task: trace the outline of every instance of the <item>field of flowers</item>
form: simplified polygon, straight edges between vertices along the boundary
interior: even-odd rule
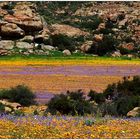
[[[24,84],[28,86],[36,93],[38,102],[43,104],[53,97],[53,94],[58,94],[65,91],[69,90],[73,90],[82,89],[86,91],[93,89],[99,92],[104,90],[108,84],[121,80],[123,76],[127,76],[140,75],[140,64],[139,60],[132,60],[98,59],[47,59],[16,59],[0,59],[0,88],[7,88],[16,86],[20,84]],[[0,115],[0,139],[7,138],[13,139],[18,138],[30,139],[51,138],[83,138],[87,139],[92,138],[140,138],[140,119],[136,119],[108,118],[97,118],[89,116],[82,117],[62,116],[54,116],[48,115],[47,117],[28,114],[29,115],[24,116],[4,115]],[[89,121],[93,122],[93,124],[88,124]]]
[[[2,59],[1,57],[0,64],[0,82],[1,84],[0,88],[2,89],[16,86],[20,84],[24,84],[28,86],[36,93],[38,102],[45,103],[54,95],[52,94],[58,94],[62,92],[66,92],[68,90],[76,90],[81,89],[88,93],[91,88],[101,93],[105,89],[107,85],[112,83],[121,80],[123,76],[127,76],[140,75],[140,64],[138,60],[120,60],[107,58],[105,59],[98,58],[76,59],[45,59],[37,58],[31,59],[27,58],[23,59],[24,58],[12,59]]]
[[[140,138],[140,119],[121,119],[109,118],[95,119],[91,117],[81,117],[61,116],[49,116],[45,117],[37,116],[29,116],[17,117],[10,115],[5,115],[0,117],[0,138],[8,138],[12,139],[19,138],[29,138],[33,139],[38,138],[78,138],[118,138]],[[89,126],[85,123],[89,120],[93,122],[95,122],[90,126]]]

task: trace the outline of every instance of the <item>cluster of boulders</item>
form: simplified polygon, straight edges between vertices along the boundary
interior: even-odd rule
[[[0,5],[0,18],[1,16],[0,23],[0,55],[10,55],[14,53],[27,55],[31,54],[48,55],[49,55],[49,51],[53,51],[57,50],[57,47],[55,47],[50,44],[43,43],[48,39],[50,35],[61,34],[62,34],[66,35],[70,37],[77,36],[84,36],[88,34],[88,33],[79,29],[68,25],[62,24],[54,24],[49,27],[44,19],[37,12],[37,6],[35,3],[31,2],[1,2]],[[67,55],[71,55],[71,52],[68,50],[63,50],[62,54]]]
[[[18,103],[12,102],[14,103],[9,102],[6,100],[0,100],[0,103],[4,105],[4,109],[6,113],[10,113],[14,111],[19,110],[23,107]]]
[[[128,112],[127,115],[129,117],[140,117],[140,107],[135,107],[135,108]]]
[[[119,49],[121,48],[125,49],[129,51],[133,51],[137,47],[139,47],[140,41],[140,10],[138,10],[140,7],[140,2],[131,2],[127,3],[123,2],[104,2],[100,3],[96,2],[92,2],[86,6],[86,2],[71,15],[74,16],[92,16],[97,15],[102,19],[102,23],[99,24],[98,28],[91,32],[96,32],[94,34],[85,30],[85,32],[79,28],[74,27],[67,25],[63,23],[59,23],[48,25],[44,19],[37,11],[38,5],[33,2],[0,2],[0,55],[10,55],[13,53],[19,53],[27,55],[32,54],[40,54],[49,55],[49,51],[56,50],[58,49],[50,44],[46,43],[50,36],[50,35],[61,34],[66,35],[69,37],[77,37],[82,36],[86,38],[86,36],[92,36],[92,39],[85,40],[85,42],[78,47],[81,52],[87,53],[91,46],[91,45],[101,43],[99,42],[103,40],[104,34],[99,31],[107,29],[107,24],[111,24],[116,25],[110,28],[114,32],[113,36],[121,42],[117,47],[117,51],[112,52],[112,56],[116,57],[122,55]],[[71,55],[72,51],[71,53],[68,49],[61,52],[65,55]],[[64,14],[66,9],[62,9]],[[62,13],[60,8],[60,11],[56,13]],[[130,39],[126,41],[125,38],[129,38]]]
[[[102,24],[101,22],[96,30],[97,31],[99,31],[103,29],[106,29],[108,25],[106,24],[109,24],[116,25],[108,28],[110,29],[114,32],[113,34],[114,38],[118,39],[121,42],[117,48],[119,49],[121,48],[125,49],[129,51],[133,51],[135,48],[139,48],[140,40],[140,11],[138,10],[140,7],[140,3],[138,2],[103,2],[101,3],[91,2],[90,6],[88,5],[87,7],[85,6],[82,7],[75,12],[75,15],[84,16],[82,15],[88,16],[92,16],[97,15],[103,20]],[[94,34],[94,41],[100,42],[103,38],[103,34]],[[121,55],[120,51],[115,51],[113,54],[112,52],[112,56],[121,56]],[[91,47],[87,45],[87,49],[84,49],[87,51],[88,47],[89,48]],[[125,39],[128,38],[130,39],[126,41]]]

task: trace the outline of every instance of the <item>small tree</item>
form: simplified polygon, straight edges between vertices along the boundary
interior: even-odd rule
[[[34,99],[35,99],[35,96],[31,90],[26,86],[22,85],[17,85],[19,86],[13,87],[10,89],[1,91],[0,94],[0,98],[3,99],[7,99],[11,102],[15,102],[19,103],[24,106],[29,106],[36,103]]]
[[[3,113],[5,111],[5,107],[1,102],[0,104],[0,113]]]
[[[75,50],[74,43],[73,39],[67,36],[68,35],[58,34],[54,34],[56,35],[51,35],[50,38],[50,44],[56,47],[58,47],[59,50],[62,51],[66,49],[70,49],[68,50],[73,51]]]
[[[91,101],[93,100],[97,103],[100,104],[104,102],[105,102],[105,98],[104,94],[100,93],[98,93],[95,91],[91,90],[88,95],[89,96]]]
[[[66,91],[68,92],[66,94],[62,94],[54,96],[49,102],[47,105],[48,107],[47,112],[50,112],[52,114],[56,114],[57,111],[61,113],[62,114],[79,115],[89,114],[92,113],[92,106],[89,101],[86,100],[84,96],[83,98],[83,92],[80,90],[79,90],[75,92]]]
[[[99,42],[95,43],[97,44],[93,43],[89,51],[88,52],[88,53],[99,54],[97,55],[102,56],[108,53],[108,52],[112,52],[112,51],[116,50],[116,48],[118,41],[117,40],[112,37],[114,36],[108,35],[104,35],[103,40]]]

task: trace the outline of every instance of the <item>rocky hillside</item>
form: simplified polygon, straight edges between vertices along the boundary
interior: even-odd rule
[[[57,53],[66,55],[70,55],[73,53],[79,53],[97,55],[101,56],[106,55],[119,57],[123,55],[130,57],[140,57],[140,53],[140,2],[0,2],[0,55],[22,54],[27,55],[31,54],[50,55]]]

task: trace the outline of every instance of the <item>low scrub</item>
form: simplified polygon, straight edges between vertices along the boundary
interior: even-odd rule
[[[26,86],[22,85],[18,85],[18,86],[10,88],[10,89],[5,90],[1,90],[0,93],[0,99],[6,99],[10,102],[16,102],[24,106],[29,106],[36,103],[34,99],[35,99],[35,96],[31,90]]]
[[[66,94],[63,94],[57,95],[51,99],[47,105],[48,107],[47,112],[50,112],[52,114],[57,114],[55,113],[60,112],[62,114],[77,115],[81,115],[90,114],[92,113],[92,109],[93,109],[91,104],[88,100],[87,101],[83,95],[85,94],[80,90],[79,90],[75,92],[69,92],[68,90]]]

